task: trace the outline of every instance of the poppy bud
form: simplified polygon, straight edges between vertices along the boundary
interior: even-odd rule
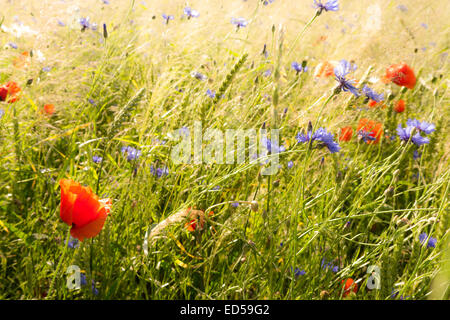
[[[394,188],[392,187],[390,187],[386,189],[384,193],[385,196],[387,197],[391,197],[394,193]]]
[[[106,24],[103,24],[103,35],[105,39],[109,36],[108,35]]]

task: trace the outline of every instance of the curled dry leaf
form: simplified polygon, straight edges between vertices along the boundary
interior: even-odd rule
[[[149,242],[152,243],[160,236],[163,230],[167,227],[174,224],[181,223],[185,222],[185,225],[189,231],[194,231],[198,225],[199,231],[203,229],[205,221],[205,213],[200,210],[195,210],[191,208],[186,208],[188,209],[183,209],[172,215],[168,217],[159,223],[151,230],[149,235],[147,231],[144,241],[144,248],[147,248]],[[211,211],[208,215],[212,215]]]

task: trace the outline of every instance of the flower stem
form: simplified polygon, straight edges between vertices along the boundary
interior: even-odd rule
[[[292,264],[292,279],[294,279],[294,269],[296,266],[297,248],[297,244],[296,237],[297,239],[298,216],[297,212],[302,212],[301,213],[304,221],[308,218],[304,216],[305,214],[305,180],[305,172],[312,154],[311,141],[310,141],[307,148],[305,157],[303,163],[301,167],[300,184],[300,188],[295,187],[294,191],[300,189],[300,200],[301,204],[300,211],[297,210],[297,207],[293,212],[293,216],[291,216],[291,221],[290,225],[291,231],[291,237],[293,244],[291,248]],[[325,107],[331,100],[335,94],[334,89],[332,93],[325,101],[322,106],[313,128],[313,133],[316,128],[320,120],[322,114]],[[292,295],[294,287],[294,280],[292,280],[290,286],[290,299],[293,299]]]
[[[293,43],[287,55],[287,56],[291,56],[290,55],[294,49],[295,46],[298,41],[303,35],[306,30],[314,21],[319,15],[319,11],[316,12],[316,13],[304,27],[302,31],[298,34]]]
[[[68,245],[68,242],[70,238],[70,227],[67,233],[66,239],[67,240],[63,243],[64,247],[62,255],[60,257],[55,273],[50,284],[49,291],[48,291],[46,299],[50,299],[53,290],[56,277],[59,274],[61,265],[64,258],[65,257]]]

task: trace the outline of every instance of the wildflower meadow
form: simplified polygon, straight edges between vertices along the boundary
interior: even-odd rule
[[[449,85],[450,5],[449,1],[403,0],[144,0],[0,0],[0,300],[449,300],[450,294],[449,180],[450,120]]]

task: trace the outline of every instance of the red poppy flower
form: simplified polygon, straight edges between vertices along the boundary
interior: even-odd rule
[[[382,102],[384,101],[376,102],[375,100],[371,100],[368,102],[368,106],[371,108],[374,108],[379,106],[379,107],[383,109],[387,106]]]
[[[352,137],[353,133],[353,131],[352,127],[349,126],[341,128],[341,133],[339,137],[339,141],[350,141]]]
[[[52,104],[45,104],[43,108],[43,112],[44,112],[49,115],[52,115],[54,113],[55,109],[54,105]]]
[[[110,199],[99,200],[98,196],[94,194],[90,188],[81,186],[80,184],[72,180],[66,179],[60,179],[61,195],[60,216],[63,221],[71,227],[70,234],[74,237],[82,241],[86,238],[91,238],[99,234],[110,211],[111,201]]]
[[[410,89],[413,89],[416,83],[416,78],[413,70],[405,63],[403,62],[398,64],[394,64],[390,66],[386,69],[385,82],[391,81],[400,86],[403,86]]]
[[[364,140],[369,144],[374,144],[378,143],[381,137],[383,130],[382,123],[381,123],[364,118],[362,119],[361,119],[358,126],[357,131],[358,132],[362,131]],[[364,135],[366,135],[365,139]]]
[[[199,222],[200,228],[201,231],[204,227],[205,220],[204,217],[205,215],[203,211],[199,210],[191,210],[191,208],[187,208],[190,221],[185,224],[185,228],[186,227],[188,231],[192,232],[196,230],[197,228],[197,222]],[[209,216],[213,215],[213,211],[209,212]]]
[[[372,108],[376,106],[378,102],[374,100],[370,100],[368,104],[370,108],[371,107]]]
[[[21,90],[21,89],[17,84],[17,83],[13,81],[9,81],[9,82],[0,87],[0,101],[6,101],[10,103],[16,102],[19,98],[18,94]]]
[[[395,105],[394,110],[395,112],[400,113],[404,112],[405,110],[406,105],[404,100],[401,99],[397,101]]]
[[[327,61],[325,61],[320,63],[315,67],[314,77],[328,77],[334,75],[334,65],[331,63]]]
[[[344,291],[343,293],[343,297],[345,297],[349,295],[352,291],[357,294],[358,286],[354,281],[352,278],[348,278],[346,281],[342,280],[341,283],[343,286]],[[345,285],[344,283],[345,281]]]

